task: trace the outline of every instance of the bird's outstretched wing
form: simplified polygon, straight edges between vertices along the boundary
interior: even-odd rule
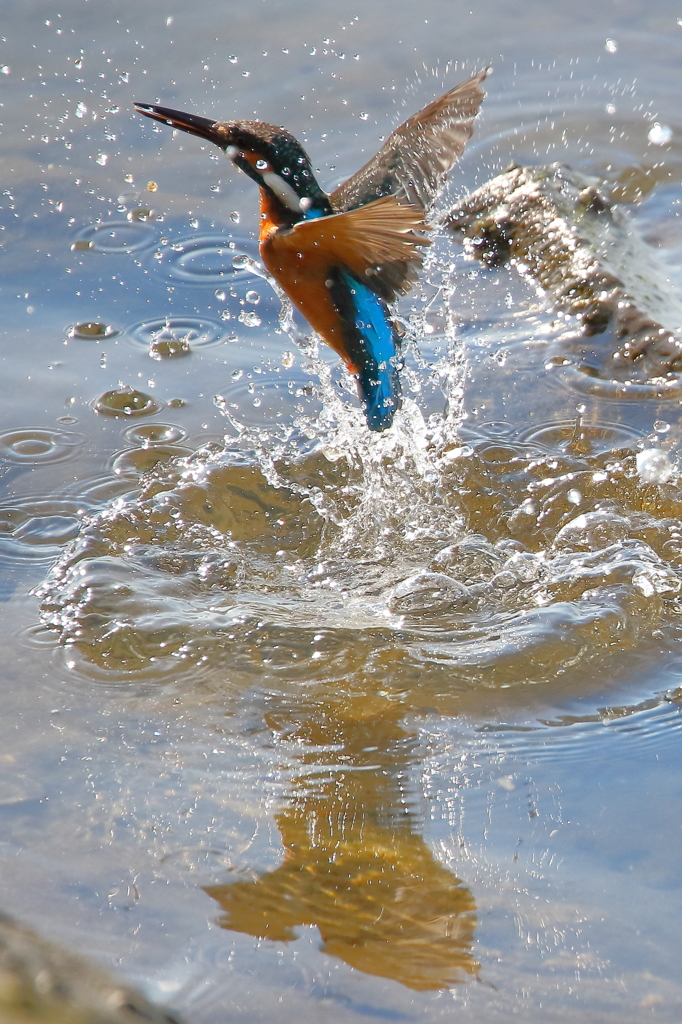
[[[408,205],[391,194],[362,206],[336,214],[298,222],[290,230],[277,232],[277,250],[306,253],[317,250],[328,266],[344,266],[384,297],[391,300],[402,287],[376,288],[374,279],[379,267],[383,274],[390,276],[393,268],[398,279],[404,279],[406,267],[414,268],[414,274],[422,261],[421,247],[430,245],[430,240],[418,232],[426,230],[421,209]]]
[[[482,85],[487,73],[487,68],[446,93],[409,118],[392,133],[377,154],[363,167],[329,196],[333,210],[342,211],[353,209],[378,198],[392,194],[425,212],[438,192],[447,174],[462,153],[472,132],[473,121],[485,94]]]
[[[481,85],[488,73],[484,70],[449,91],[403,123],[391,134],[378,153],[361,169],[333,192],[329,197],[333,210],[352,211],[381,197],[393,195],[424,214],[439,191],[447,174],[463,151],[473,129],[473,122],[485,93]],[[367,271],[369,286],[387,301],[391,301],[399,294],[408,292],[417,279],[420,259],[416,257],[379,264]]]

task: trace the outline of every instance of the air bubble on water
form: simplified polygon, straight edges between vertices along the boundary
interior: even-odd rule
[[[665,483],[672,477],[674,470],[672,462],[667,452],[659,448],[650,448],[638,453],[636,457],[636,466],[640,480],[644,483]]]
[[[669,143],[673,136],[673,131],[669,126],[656,122],[654,124],[648,133],[648,141],[652,144],[660,146]]]
[[[369,114],[368,113],[363,111],[359,114],[359,118],[364,121],[368,120],[369,116]]]
[[[257,327],[261,325],[261,319],[255,311],[242,310],[238,317],[239,321],[246,326],[253,327]]]
[[[663,434],[667,433],[670,429],[670,425],[667,421],[658,420],[653,423],[653,429],[656,433]]]
[[[245,301],[253,305],[257,305],[260,301],[260,295],[256,290],[251,290],[246,293],[245,297]]]
[[[238,63],[238,57],[235,55],[229,55],[228,60],[231,64],[235,64]]]
[[[230,219],[233,223],[238,224],[240,221],[240,213],[237,211],[232,211],[230,214]]]
[[[578,505],[582,502],[582,494],[578,489],[572,488],[567,493],[567,499],[571,504]]]
[[[241,379],[243,375],[243,370],[237,369],[231,372],[231,380],[237,381]]]
[[[228,294],[224,290],[220,289],[216,289],[214,294],[217,299],[222,302],[226,300]]]
[[[128,173],[124,175],[124,181],[129,184],[133,184],[134,182],[134,177],[132,173]]]
[[[220,185],[218,184],[212,184],[210,187],[210,191],[214,193],[216,193],[220,192]]]

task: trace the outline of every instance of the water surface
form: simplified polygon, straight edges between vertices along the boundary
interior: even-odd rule
[[[439,237],[419,287],[400,304],[407,332],[404,409],[387,435],[368,435],[352,389],[332,354],[315,348],[302,321],[289,318],[256,264],[254,187],[215,153],[133,116],[132,100],[283,124],[305,141],[329,189],[363,163],[400,119],[476,68],[494,64],[481,118],[442,207],[510,164],[563,161],[610,184],[646,242],[657,249],[670,295],[680,291],[679,10],[673,3],[585,6],[425,3],[398,15],[390,4],[179,4],[162,6],[10,5],[3,21],[2,359],[0,556],[4,661],[0,757],[1,907],[51,938],[101,961],[195,1022],[435,1020],[626,1021],[680,1020],[679,739],[682,524],[678,478],[647,484],[637,473],[637,452],[660,446],[676,466],[680,391],[640,380],[626,396],[595,372],[604,338],[578,350],[529,277],[469,260],[452,238]]]

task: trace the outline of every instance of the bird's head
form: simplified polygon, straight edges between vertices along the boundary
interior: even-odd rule
[[[148,117],[211,142],[223,150],[233,163],[254,180],[291,220],[296,221],[303,218],[332,212],[327,196],[316,182],[309,157],[295,138],[283,128],[256,121],[222,122],[160,106],[135,103],[136,110]]]

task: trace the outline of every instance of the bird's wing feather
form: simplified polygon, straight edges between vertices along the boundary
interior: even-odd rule
[[[487,74],[485,69],[454,88],[408,119],[391,134],[379,152],[361,169],[333,192],[329,197],[333,209],[340,211],[350,210],[383,196],[393,194],[425,212],[437,194],[447,174],[463,151],[473,129],[473,122],[485,93],[481,85]]]
[[[289,231],[277,233],[277,248],[296,252],[309,253],[317,248],[322,256],[333,265],[343,265],[385,298],[392,299],[397,291],[408,290],[400,285],[411,271],[415,273],[422,260],[420,247],[430,245],[430,240],[418,232],[426,229],[421,210],[408,205],[389,195],[361,207],[340,213],[299,222]],[[376,281],[376,275],[381,273],[388,270],[388,284]],[[390,280],[398,280],[398,285],[391,285]]]

